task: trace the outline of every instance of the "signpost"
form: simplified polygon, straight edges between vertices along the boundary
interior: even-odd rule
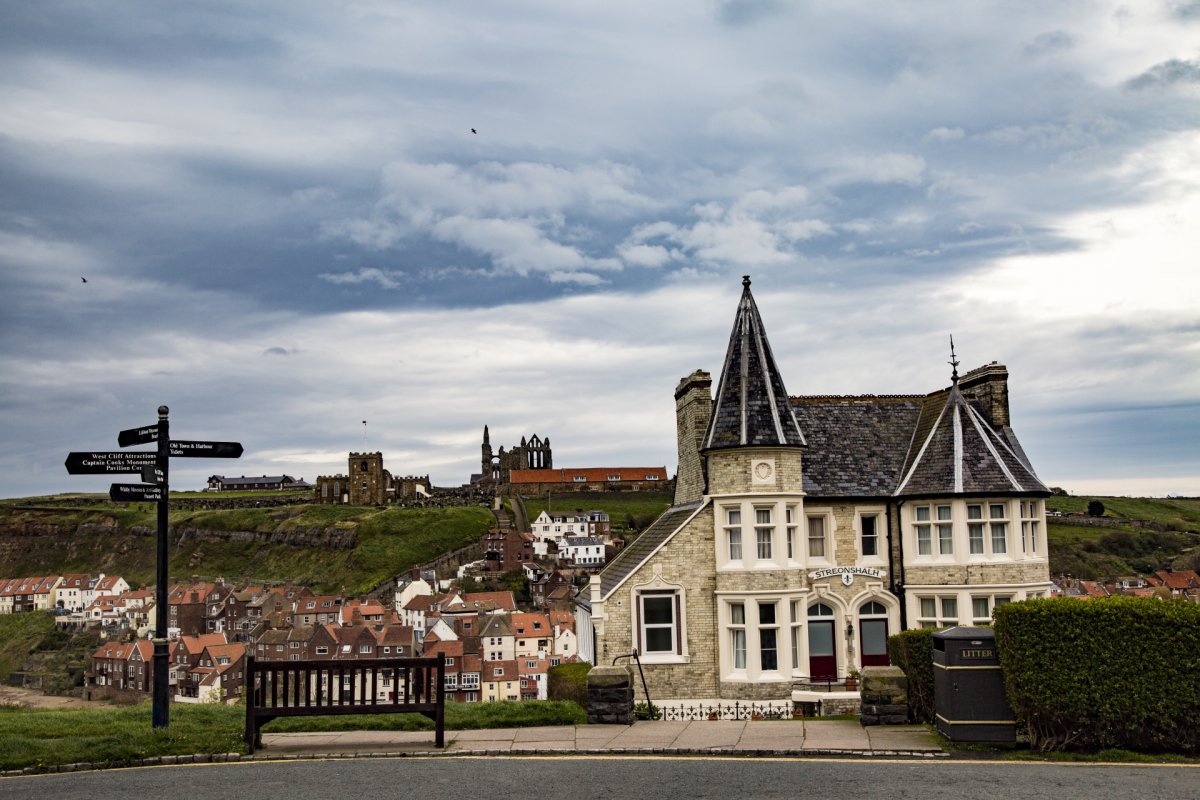
[[[160,502],[162,498],[161,486],[145,484],[114,484],[110,486],[109,496],[112,501],[117,502]]]
[[[169,435],[168,406],[158,407],[158,422],[153,425],[120,431],[118,435],[118,446],[125,447],[141,444],[157,443],[156,451],[70,452],[65,463],[68,474],[139,474],[143,484],[111,484],[109,495],[114,502],[157,502],[157,537],[156,618],[153,660],[153,728],[167,728],[169,720],[169,661],[167,636],[168,606],[168,517],[169,495],[168,478],[170,457],[205,458],[239,458],[243,452],[242,444],[235,442],[171,441]]]
[[[135,451],[119,452],[72,452],[68,454],[65,465],[69,474],[98,474],[141,473],[144,467],[156,465],[157,457],[154,452],[141,452]]]

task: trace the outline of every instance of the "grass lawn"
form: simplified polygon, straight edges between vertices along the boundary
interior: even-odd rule
[[[164,732],[152,729],[152,705],[147,701],[133,706],[56,710],[41,710],[0,707],[0,770],[88,762],[98,765],[118,766],[149,757],[176,755],[244,753],[245,706],[175,704],[170,708],[170,725]],[[455,730],[584,724],[587,716],[578,704],[558,701],[533,701],[529,702],[447,703],[446,730]],[[365,715],[279,719],[265,725],[263,732],[361,730],[433,730],[433,723],[422,715],[404,714]]]

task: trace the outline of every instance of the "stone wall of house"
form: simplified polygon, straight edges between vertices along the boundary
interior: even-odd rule
[[[1049,582],[1048,561],[1020,561],[965,565],[961,564],[938,566],[917,566],[909,565],[904,568],[907,586],[942,585],[946,586],[973,585],[1045,584]]]
[[[735,448],[707,452],[708,491],[713,495],[762,493],[766,494],[795,493],[802,492],[802,461],[801,450],[797,448]]]
[[[657,664],[643,662],[643,670],[652,698],[712,698],[718,696],[717,634],[715,600],[715,546],[713,541],[714,521],[711,506],[704,509],[659,552],[629,578],[604,604],[603,636],[599,637],[600,651],[597,655],[598,663],[609,664],[614,657],[632,652],[635,646],[633,612],[636,588],[659,584],[662,588],[681,585],[683,593],[687,663]],[[634,688],[643,701],[640,684]]]

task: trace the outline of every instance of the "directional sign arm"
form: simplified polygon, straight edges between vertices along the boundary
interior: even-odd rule
[[[157,424],[154,425],[120,431],[118,435],[118,446],[124,447],[155,442],[158,437]]]
[[[155,465],[156,453],[140,451],[117,451],[115,452],[70,452],[64,464],[69,474],[102,474],[125,473],[140,473],[145,466]]]
[[[222,442],[171,440],[170,445],[170,457],[228,458],[239,458],[243,452],[243,446],[237,442]]]
[[[112,502],[157,502],[162,500],[162,488],[156,485],[136,484],[111,484],[109,495]]]

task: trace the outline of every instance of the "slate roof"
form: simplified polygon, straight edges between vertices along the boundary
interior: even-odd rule
[[[600,574],[602,595],[606,597],[632,573],[701,507],[700,502],[672,507],[665,512],[632,543],[623,549]]]
[[[993,428],[980,411],[953,386],[927,395],[840,396],[794,397],[790,399],[808,439],[803,464],[803,487],[807,495],[825,497],[947,496],[957,494],[1010,494],[1016,492],[1048,493],[1047,487],[1038,479],[1010,427]]]
[[[968,494],[1003,494],[1017,492],[1048,492],[1047,487],[1036,476],[1020,450],[1012,447],[1015,437],[1007,427],[1003,435],[992,427],[979,411],[966,400],[955,382],[948,392],[935,394],[926,402],[907,458],[903,477],[895,491],[896,496],[934,496]]]
[[[793,409],[805,432],[808,445],[803,458],[803,489],[810,496],[890,496],[899,482],[913,435],[925,398],[921,396],[823,396],[791,398]]]
[[[750,289],[749,276],[743,279],[743,291],[731,335],[711,418],[704,439],[703,450],[747,446],[805,446],[805,437],[788,400],[788,395],[777,367],[759,314]]]

